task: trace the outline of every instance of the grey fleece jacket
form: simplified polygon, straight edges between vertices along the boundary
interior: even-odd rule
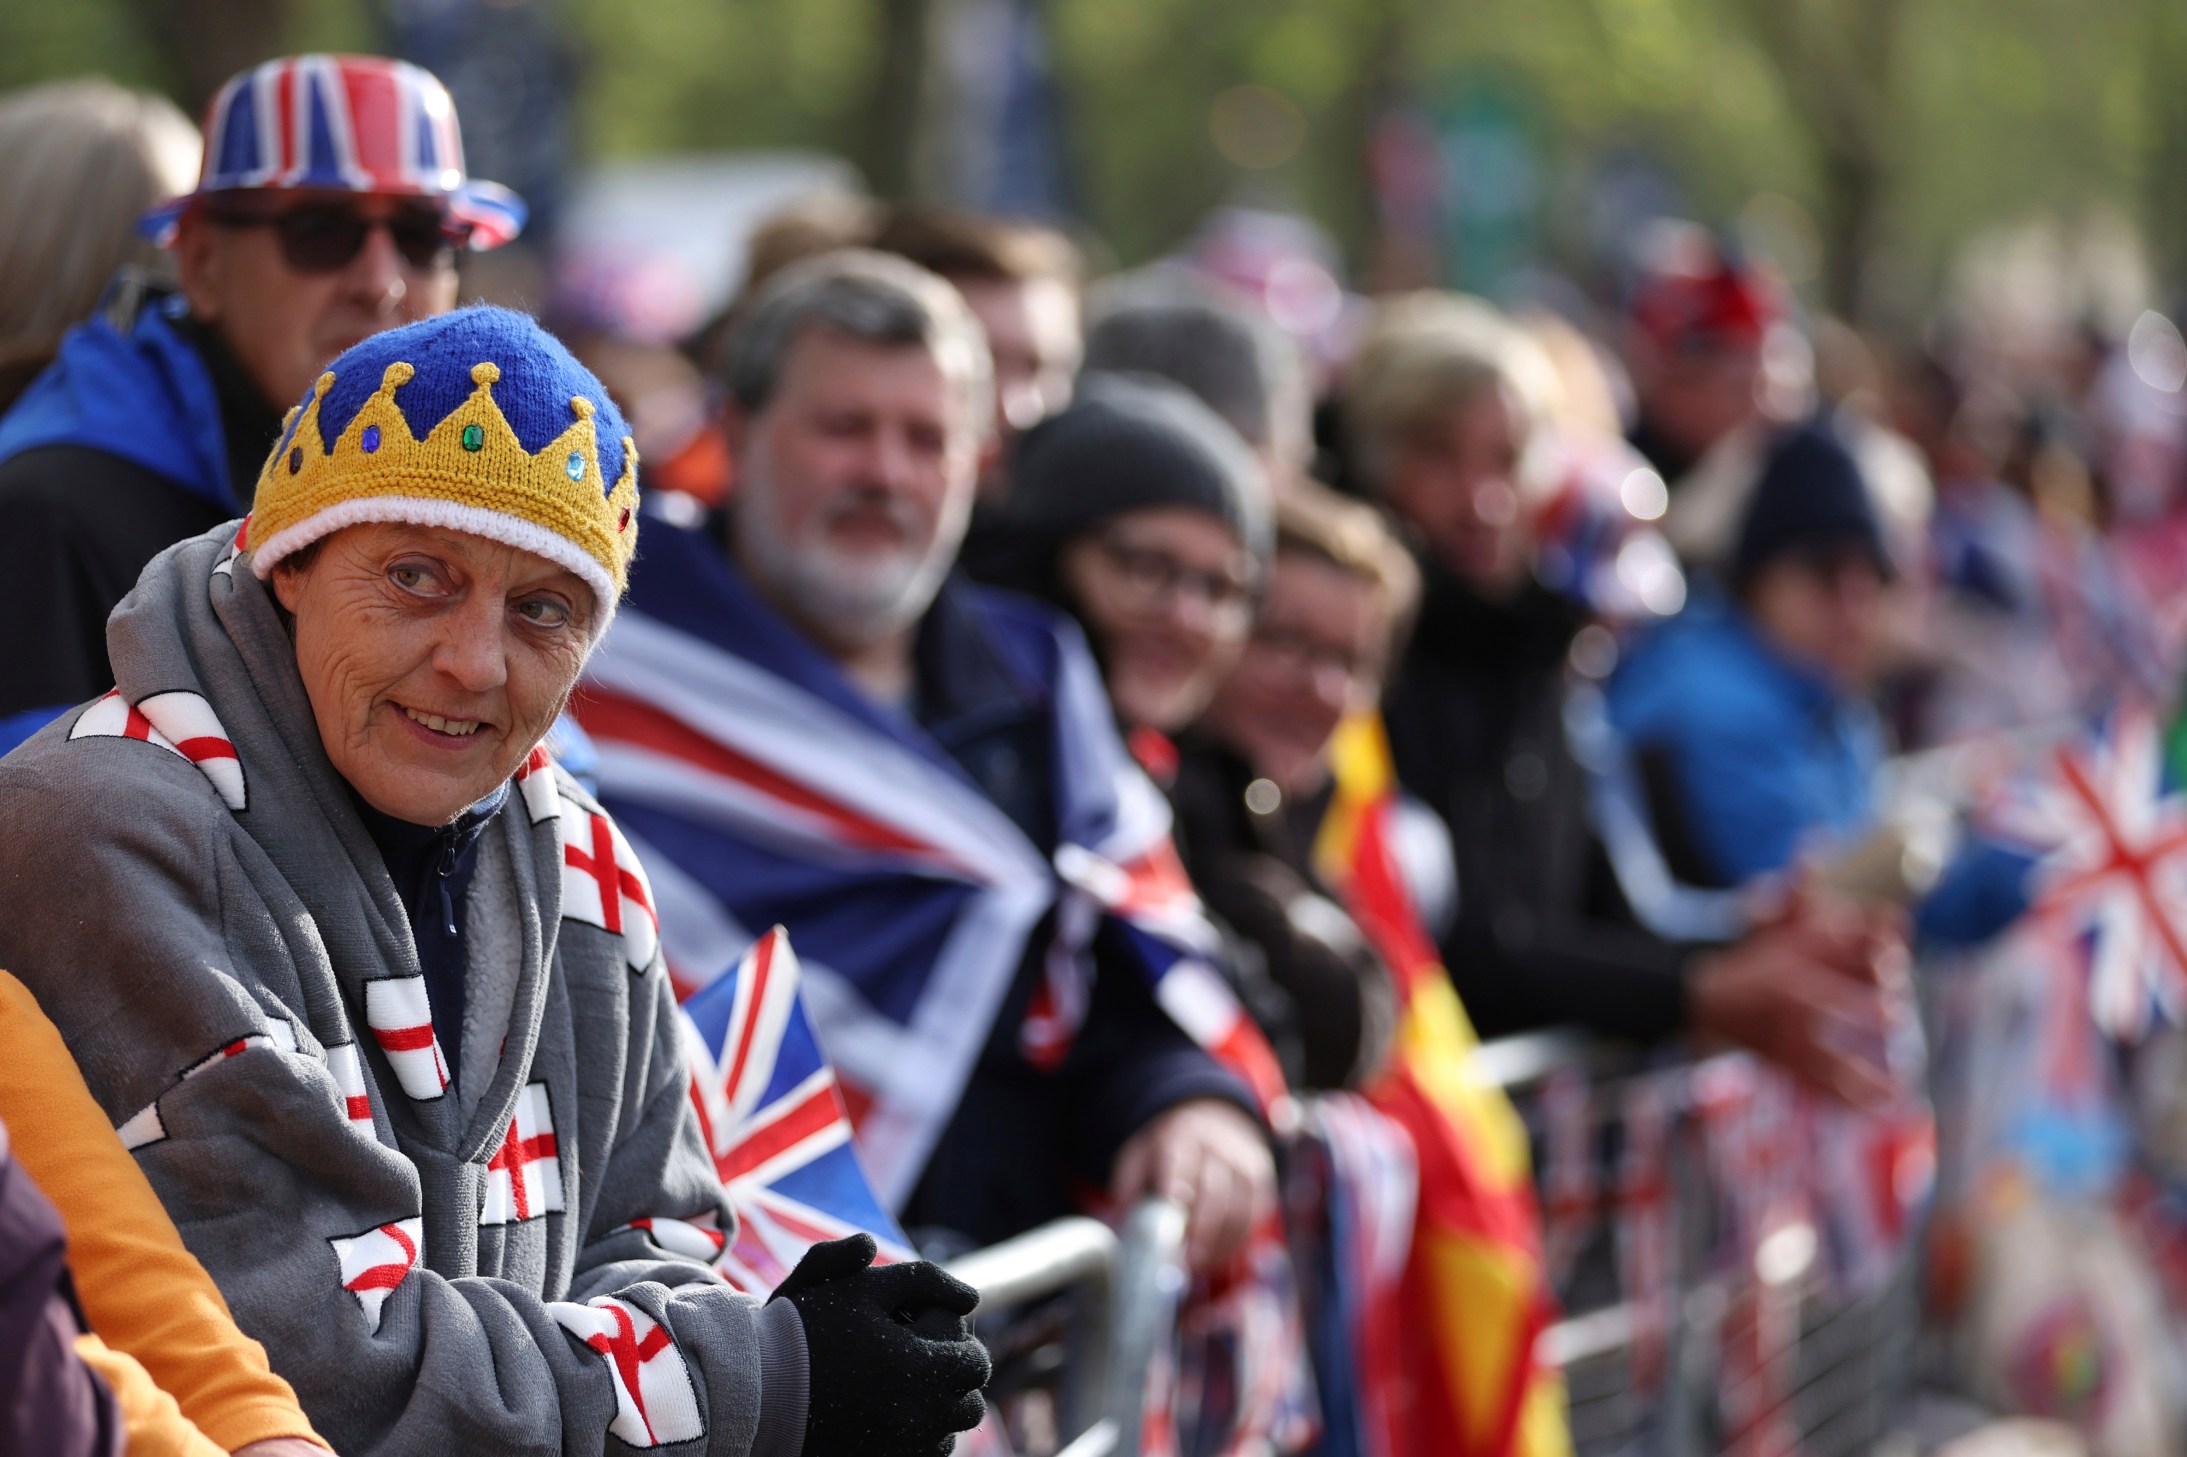
[[[471,926],[462,1076],[450,1087],[403,904],[320,744],[286,631],[268,592],[234,556],[232,526],[177,545],[155,559],[108,629],[117,692],[65,716],[0,764],[0,962],[31,986],[196,1255],[325,1435],[343,1454],[589,1454],[649,1448],[684,1457],[794,1457],[802,1442],[807,1371],[802,1326],[790,1301],[761,1305],[722,1286],[706,1266],[732,1222],[690,1106],[677,1020],[640,868],[595,802],[537,752],[484,837],[468,904]]]

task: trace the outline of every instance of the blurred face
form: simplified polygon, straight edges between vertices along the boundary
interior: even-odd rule
[[[326,366],[343,351],[378,331],[448,312],[456,302],[455,237],[433,247],[443,216],[437,205],[416,199],[342,192],[270,191],[219,197],[184,215],[177,237],[178,271],[191,314],[217,330],[268,402],[282,409],[302,398]],[[359,223],[369,224],[353,256],[337,263]]]
[[[1217,517],[1186,507],[1157,507],[1127,513],[1065,546],[1058,563],[1062,579],[1103,661],[1108,691],[1120,717],[1130,726],[1174,734],[1198,718],[1244,642],[1252,617],[1251,560],[1233,531]]]
[[[1077,296],[1060,280],[1042,278],[1022,281],[977,279],[957,281],[957,286],[984,330],[992,357],[996,400],[996,438],[1006,440],[1067,405],[1084,347]]]
[[[1760,414],[1764,353],[1760,342],[1691,350],[1670,349],[1643,335],[1631,348],[1634,381],[1643,413],[1657,432],[1679,450],[1696,457]]]
[[[1516,395],[1506,386],[1484,391],[1438,420],[1406,433],[1397,442],[1384,485],[1384,504],[1419,533],[1435,558],[1485,597],[1500,599],[1518,590],[1531,567],[1534,545],[1520,494],[1518,469],[1526,444],[1524,414]]]
[[[789,345],[774,393],[760,412],[730,416],[731,445],[737,456],[734,549],[740,564],[767,599],[830,647],[855,650],[905,630],[924,613],[955,558],[969,515],[978,455],[978,431],[962,381],[948,376],[931,351],[916,345],[875,345],[824,329],[811,329]]]
[[[271,575],[277,599],[293,616],[297,662],[324,749],[337,772],[376,810],[418,824],[445,824],[508,779],[552,725],[576,681],[592,639],[598,609],[591,590],[574,573],[526,552],[462,532],[397,524],[368,523],[347,527],[324,539],[314,558],[300,568],[282,562]]]
[[[1840,691],[1855,692],[1866,686],[1876,669],[1885,634],[1887,585],[1873,562],[1858,552],[1817,558],[1790,553],[1764,565],[1747,586],[1744,597],[1748,613],[1765,638],[1794,659],[1820,669]]]
[[[1212,733],[1288,793],[1316,788],[1323,772],[1323,751],[1345,712],[1376,701],[1390,625],[1380,589],[1370,580],[1316,556],[1287,551],[1277,556],[1258,618],[1232,672],[1221,685],[1203,720]]]

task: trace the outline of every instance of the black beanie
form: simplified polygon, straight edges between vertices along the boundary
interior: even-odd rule
[[[1866,554],[1887,579],[1893,572],[1878,517],[1859,463],[1830,427],[1816,420],[1787,431],[1772,444],[1749,501],[1731,562],[1732,586],[1743,589],[1765,565],[1789,553],[1820,555],[1851,550]]]
[[[1265,563],[1272,549],[1271,507],[1262,467],[1233,429],[1188,391],[1152,377],[1106,374],[1083,380],[1071,406],[1038,424],[1019,441],[1012,467],[1008,517],[1014,532],[1027,540],[1058,545],[1124,513],[1151,508],[1182,506],[1202,511],[1230,525],[1257,565]]]

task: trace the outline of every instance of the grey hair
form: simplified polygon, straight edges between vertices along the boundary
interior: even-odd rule
[[[818,255],[783,268],[768,279],[750,301],[726,346],[721,382],[745,411],[763,410],[777,388],[788,351],[798,338],[817,328],[875,345],[925,347],[964,391],[974,427],[983,438],[992,427],[992,366],[983,331],[958,292],[942,278],[900,258],[864,249],[844,249]]]
[[[1159,266],[1109,282],[1092,298],[1083,365],[1086,372],[1153,374],[1184,387],[1225,420],[1255,449],[1279,456],[1300,456],[1309,445],[1306,416],[1312,405],[1303,360],[1294,342],[1271,323],[1210,284]]]

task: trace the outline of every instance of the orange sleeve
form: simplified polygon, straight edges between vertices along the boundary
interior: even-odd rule
[[[79,1336],[75,1348],[80,1358],[104,1382],[116,1401],[126,1438],[126,1457],[226,1457],[226,1453],[183,1415],[172,1396],[160,1388],[134,1358],[106,1346],[97,1335]]]
[[[287,1382],[271,1371],[263,1346],[242,1333],[209,1276],[183,1244],[178,1231],[81,1077],[57,1030],[19,979],[0,974],[0,1119],[13,1131],[14,1155],[61,1213],[78,1299],[92,1327],[112,1349],[133,1358],[213,1445],[229,1451],[277,1436],[319,1441]]]

